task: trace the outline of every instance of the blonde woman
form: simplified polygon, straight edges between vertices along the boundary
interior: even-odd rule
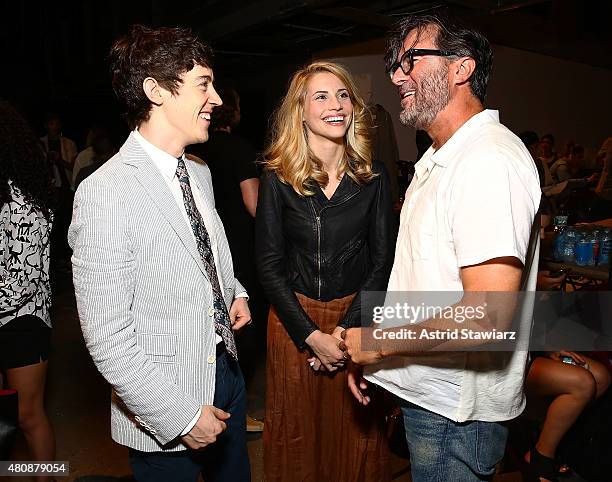
[[[388,179],[382,163],[372,162],[369,134],[370,119],[349,73],[340,65],[327,62],[314,62],[293,75],[288,92],[276,114],[271,143],[266,153],[265,172],[261,180],[256,223],[256,254],[259,276],[272,306],[268,322],[267,392],[264,436],[264,469],[267,482],[302,481],[388,481],[386,444],[381,406],[358,406],[348,390],[346,360],[338,345],[342,330],[361,324],[361,292],[368,290],[385,290],[392,262],[394,243],[391,232],[392,208]]]

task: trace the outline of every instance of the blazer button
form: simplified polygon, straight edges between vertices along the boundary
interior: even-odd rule
[[[211,364],[215,363],[216,359],[215,355],[211,355],[207,358],[207,362],[210,364]]]
[[[212,317],[213,316],[215,311],[214,312],[214,308],[210,307],[212,308],[209,308],[208,312],[208,316]]]

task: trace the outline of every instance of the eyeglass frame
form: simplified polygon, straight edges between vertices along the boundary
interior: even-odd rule
[[[392,78],[399,67],[405,75],[409,75],[414,67],[414,56],[424,56],[429,55],[445,57],[455,56],[456,54],[450,51],[435,49],[415,49],[411,48],[406,50],[399,61],[394,62],[389,68],[388,73]],[[407,57],[409,63],[409,67],[408,71],[405,70],[402,64]]]

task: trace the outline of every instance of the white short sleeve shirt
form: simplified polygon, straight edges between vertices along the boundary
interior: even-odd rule
[[[541,193],[537,171],[533,159],[518,137],[500,123],[497,111],[486,110],[473,116],[438,150],[429,149],[415,167],[415,175],[407,191],[401,214],[400,228],[388,291],[463,291],[460,268],[499,257],[513,256],[524,264],[533,221],[539,205]],[[527,352],[459,352],[448,355],[401,358],[392,358],[368,371],[366,378],[405,400],[459,422],[468,420],[499,421],[514,418],[523,410],[525,402],[522,388]],[[520,328],[529,330],[531,323],[531,310],[524,310]],[[534,291],[537,272],[537,262],[532,268],[527,289]]]

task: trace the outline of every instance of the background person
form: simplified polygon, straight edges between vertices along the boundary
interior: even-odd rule
[[[72,174],[74,162],[77,155],[76,143],[62,134],[62,121],[58,113],[49,113],[47,120],[47,134],[40,139],[47,154],[47,158],[52,175],[52,181],[55,187],[56,206],[52,236],[52,245],[53,255],[51,265],[52,283],[55,279],[55,274],[59,271],[69,271],[70,250],[67,241],[67,235],[71,214],[73,201],[72,180]]]
[[[547,403],[546,414],[536,444],[525,456],[531,474],[543,481],[557,481],[560,466],[555,459],[557,448],[563,437],[588,405],[603,395],[610,385],[610,374],[603,364],[587,356],[569,351],[561,351],[536,355],[532,361],[527,374],[525,388],[528,400],[531,404],[534,397]],[[550,277],[542,274],[545,290],[549,285],[548,281],[553,282]],[[568,356],[574,363],[562,362]]]
[[[553,135],[549,133],[544,135],[540,138],[539,155],[539,159],[543,162],[550,167],[558,159],[558,155],[554,149],[555,145],[555,140]]]
[[[47,118],[46,128],[48,133],[40,139],[47,153],[48,158],[53,174],[53,180],[57,189],[69,189],[71,185],[73,164],[77,155],[77,148],[74,141],[64,136],[62,132],[62,121],[60,115],[56,113],[50,113]]]
[[[205,161],[210,168],[214,190],[217,194],[215,207],[223,223],[231,251],[235,276],[239,279],[249,294],[249,304],[254,322],[243,329],[236,339],[241,356],[240,363],[244,376],[247,393],[254,388],[252,382],[256,371],[265,360],[266,326],[267,304],[257,280],[254,257],[254,221],[256,210],[259,185],[259,177],[256,166],[256,152],[248,141],[236,133],[241,117],[240,98],[237,92],[229,86],[220,85],[217,90],[224,103],[213,110],[211,121],[212,132],[207,143],[191,146],[189,150]],[[247,414],[247,432],[262,432],[264,423],[255,419]]]
[[[95,152],[94,149],[93,144],[97,142],[97,139],[106,138],[110,138],[106,128],[98,125],[92,125],[87,132],[86,141],[86,147],[78,153],[75,159],[72,171],[72,177],[71,182],[75,191],[77,187],[77,180],[79,176],[79,173],[82,169],[92,165],[94,161]]]
[[[578,177],[584,161],[584,148],[580,145],[573,145],[568,156],[566,157],[562,157],[555,161],[550,167],[551,174],[556,181],[559,182]]]
[[[555,481],[560,473],[569,472],[569,467],[558,463],[555,459],[557,449],[562,439],[588,405],[603,394],[610,386],[610,375],[607,369],[602,363],[584,355],[569,351],[532,352],[525,383],[525,388],[528,404],[528,411],[534,412],[544,406],[544,420],[535,445],[524,457],[529,475],[536,480],[545,481]],[[560,289],[566,274],[557,275],[547,270],[539,270],[537,280],[537,290],[548,291]],[[550,223],[550,216],[544,213],[541,218],[540,238],[544,239],[544,230]],[[563,358],[568,362],[567,356],[573,363],[564,363]]]
[[[18,390],[19,425],[24,434],[29,450],[29,459],[37,461],[52,461],[55,457],[55,436],[44,407],[44,393],[51,339],[51,291],[49,279],[50,235],[52,224],[52,187],[48,172],[45,153],[30,127],[20,114],[6,101],[0,100],[0,344],[0,369],[4,372],[7,387]],[[51,480],[44,476],[37,480]]]
[[[604,141],[596,157],[596,164],[602,169],[596,189],[597,194],[609,200],[612,200],[612,135]]]
[[[113,144],[111,139],[105,132],[100,130],[96,134],[92,139],[91,150],[91,156],[87,164],[80,168],[75,178],[74,184],[76,190],[81,183],[81,182],[103,165],[108,160],[116,153],[116,149]]]

